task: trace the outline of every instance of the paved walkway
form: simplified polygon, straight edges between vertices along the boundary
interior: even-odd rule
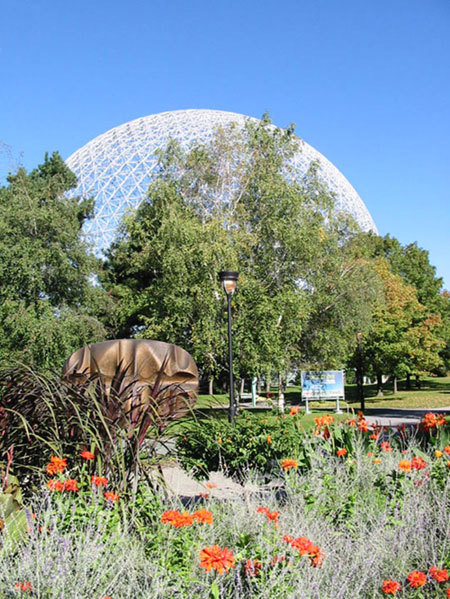
[[[419,423],[423,416],[429,412],[450,414],[450,407],[444,407],[446,408],[432,409],[397,409],[393,408],[389,409],[384,408],[376,409],[370,409],[366,411],[365,417],[370,423],[374,423],[386,426],[392,426],[394,427],[402,424],[409,425],[413,425]]]

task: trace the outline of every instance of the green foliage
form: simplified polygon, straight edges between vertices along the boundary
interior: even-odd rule
[[[99,263],[88,250],[80,235],[82,224],[94,213],[92,200],[67,199],[64,194],[76,185],[76,178],[56,152],[50,158],[46,155],[44,163],[28,174],[23,168],[8,177],[8,185],[0,188],[0,208],[2,215],[0,226],[0,360],[7,361],[21,359],[35,366],[50,369],[60,366],[68,354],[86,343],[104,339],[106,332],[97,317],[106,307],[106,297],[99,287],[92,286],[92,278],[99,269]]]
[[[108,322],[123,336],[155,338],[179,344],[192,354],[207,378],[223,375],[226,368],[226,301],[217,279],[219,270],[235,269],[240,272],[237,294],[232,298],[236,375],[284,373],[299,363],[340,366],[352,348],[354,332],[358,326],[367,328],[372,305],[378,294],[377,276],[357,254],[349,241],[359,230],[351,218],[334,213],[334,200],[317,180],[315,164],[301,182],[297,180],[291,162],[298,144],[290,128],[287,132],[274,128],[266,117],[261,124],[248,123],[244,129],[233,127],[217,130],[207,144],[184,151],[173,141],[161,155],[159,168],[149,189],[148,196],[136,212],[124,221],[120,237],[110,250],[102,282],[117,304]]]
[[[3,472],[2,477],[2,489],[0,493],[0,523],[1,547],[3,551],[9,551],[18,547],[25,539],[29,525],[28,520],[32,516],[28,510],[28,519],[26,509],[23,505],[22,500],[22,494],[19,483],[18,478],[10,473]]]

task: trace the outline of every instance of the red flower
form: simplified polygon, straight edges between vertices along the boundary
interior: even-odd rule
[[[217,570],[221,575],[224,570],[227,571],[235,566],[235,559],[232,551],[225,547],[223,549],[217,545],[206,547],[200,552],[200,567],[204,569],[208,572],[212,569]]]
[[[20,590],[22,592],[32,591],[33,590],[32,586],[30,582],[19,582],[15,584],[16,589]]]
[[[389,441],[385,441],[380,444],[380,448],[385,452],[392,452],[392,448],[390,445]]]
[[[78,492],[79,491],[78,487],[78,483],[76,480],[72,479],[66,479],[63,483],[63,490],[66,491]]]
[[[109,491],[108,491],[104,493],[104,496],[107,501],[109,501],[113,502],[118,501],[119,497],[119,495]]]
[[[86,450],[80,453],[80,457],[81,457],[86,460],[92,460],[96,457],[95,456],[92,452]]]
[[[342,448],[338,450],[337,451],[336,453],[338,457],[343,457],[347,454],[347,450],[348,449]]]
[[[266,516],[268,521],[272,521],[276,524],[278,523],[279,511],[270,512],[270,510],[266,507],[258,507],[257,510],[258,513],[264,513]]]
[[[56,456],[51,456],[50,461],[46,468],[47,473],[52,476],[58,473],[63,473],[67,465],[67,460],[64,458],[62,459]]]
[[[447,455],[450,455],[450,445],[448,445],[444,447],[443,450]]]
[[[254,577],[258,576],[262,567],[262,563],[257,559],[252,560],[248,559],[245,564],[244,566],[245,574],[249,577]]]
[[[399,591],[401,590],[401,584],[394,580],[386,579],[388,580],[384,580],[381,589],[385,594],[390,594],[394,595]]]
[[[449,576],[446,569],[440,569],[435,566],[432,566],[429,571],[430,576],[438,582],[444,582],[449,580]]]
[[[411,587],[416,588],[423,586],[427,581],[427,577],[425,573],[420,571],[413,571],[408,575],[407,579]]]
[[[108,482],[107,478],[98,476],[91,475],[91,484],[97,487],[102,485],[105,486],[106,486]]]
[[[426,468],[427,464],[421,457],[412,457],[411,464],[412,468],[417,470],[421,470]]]
[[[300,407],[298,406],[292,406],[290,409],[289,415],[295,415],[299,413],[300,411]]]
[[[58,480],[51,479],[46,483],[49,490],[54,491],[62,492],[64,487],[63,482]]]
[[[192,516],[193,519],[202,524],[212,524],[213,520],[213,515],[210,511],[205,509],[201,509],[194,512]]]

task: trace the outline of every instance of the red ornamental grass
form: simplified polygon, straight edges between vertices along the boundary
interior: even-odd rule
[[[212,569],[217,570],[221,575],[224,571],[228,572],[229,569],[235,567],[235,559],[232,551],[225,547],[223,549],[217,545],[206,547],[201,551],[199,565],[208,572]]]
[[[412,571],[408,576],[407,578],[408,582],[411,587],[416,588],[420,587],[426,584],[427,580],[427,575],[423,572],[419,571],[415,570],[417,571]]]
[[[394,595],[399,591],[401,590],[401,586],[400,583],[394,580],[386,579],[388,580],[384,580],[381,589],[385,594],[389,594]]]

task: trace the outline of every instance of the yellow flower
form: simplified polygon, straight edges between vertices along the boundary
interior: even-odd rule
[[[443,452],[439,450],[435,450],[435,457],[439,459],[440,458],[443,456]]]

